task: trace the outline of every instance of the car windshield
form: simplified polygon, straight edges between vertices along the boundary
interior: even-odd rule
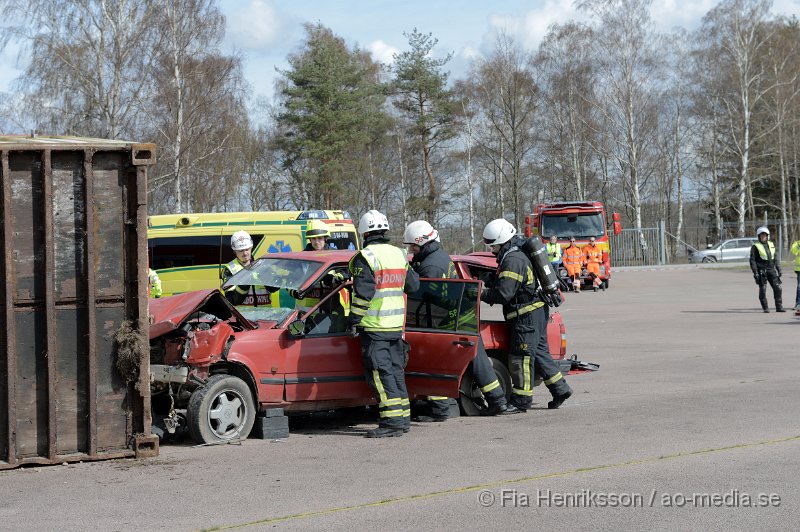
[[[605,233],[602,214],[598,212],[593,213],[553,214],[543,215],[541,221],[541,236],[548,238],[553,235],[562,238],[573,236],[578,238],[599,237],[603,236]]]
[[[312,261],[296,259],[276,258],[265,257],[258,260],[250,267],[242,270],[233,276],[223,285],[223,289],[234,285],[244,286],[253,285],[289,289],[299,289],[309,279],[315,276],[319,270],[323,267],[323,263]]]

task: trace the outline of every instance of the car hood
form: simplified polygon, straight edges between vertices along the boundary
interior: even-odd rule
[[[246,328],[251,329],[255,327],[233,307],[219,290],[208,289],[161,298],[149,299],[149,313],[151,317],[151,323],[149,329],[149,338],[153,339],[178,328],[188,318],[197,311],[212,314],[223,321],[235,317]]]

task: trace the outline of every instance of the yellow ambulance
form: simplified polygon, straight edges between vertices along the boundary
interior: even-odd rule
[[[312,220],[319,220],[327,224],[330,234],[326,245],[332,249],[359,249],[358,235],[349,212],[340,210],[309,210],[301,211],[243,212],[174,214],[151,216],[148,221],[148,246],[150,267],[156,270],[161,281],[164,296],[202,289],[221,287],[221,268],[236,257],[230,247],[230,238],[236,231],[245,230],[251,235],[254,244],[253,257],[257,258],[272,252],[302,251],[306,245],[305,234]]]

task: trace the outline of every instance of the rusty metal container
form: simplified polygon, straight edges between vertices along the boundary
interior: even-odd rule
[[[149,354],[147,339],[146,183],[148,167],[155,162],[155,145],[71,137],[46,137],[0,136],[0,160],[2,171],[0,193],[0,241],[2,245],[0,305],[3,314],[0,331],[0,470],[28,464],[44,464],[158,454],[158,440],[150,435]]]

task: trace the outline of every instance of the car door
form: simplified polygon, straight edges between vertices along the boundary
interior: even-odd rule
[[[736,260],[737,254],[738,240],[729,240],[724,242],[720,248],[720,261],[725,261]]]
[[[428,395],[458,397],[460,380],[468,365],[476,355],[478,340],[480,282],[470,280],[446,279],[422,279],[420,290],[408,296],[407,304],[405,338],[410,347],[409,360],[406,369],[406,382],[410,396],[424,396]]]
[[[745,239],[739,239],[738,242],[737,249],[735,250],[736,254],[736,260],[745,260],[749,259],[750,251],[752,245],[752,241]]]
[[[291,355],[287,357],[285,376],[286,400],[292,402],[315,401],[336,401],[362,399],[367,402],[371,399],[372,394],[365,380],[359,339],[350,336],[346,319],[339,295],[339,290],[348,290],[346,286],[342,286],[325,297],[314,307],[301,317],[303,334],[296,336],[289,335],[289,348]],[[300,323],[293,326],[301,327]]]

